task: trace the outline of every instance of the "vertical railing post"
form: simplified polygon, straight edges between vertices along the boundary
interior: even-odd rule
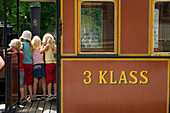
[[[7,93],[8,87],[7,89],[8,85],[7,86],[8,82],[7,84],[8,77],[7,72],[7,35],[6,31],[7,25],[7,21],[6,8],[6,0],[4,0],[4,32],[3,30],[4,37],[4,41],[5,45],[4,43],[5,47],[5,113],[7,113],[8,106],[8,102]]]
[[[19,0],[17,0],[17,33],[19,39]]]
[[[17,54],[18,58],[18,104],[19,106],[20,96],[20,54],[18,50]]]
[[[9,88],[9,113],[13,112],[12,111],[12,88],[11,84],[12,80],[12,70],[11,66],[12,68],[11,57],[11,53],[9,56],[9,75],[8,73],[9,77],[9,82],[8,80]]]
[[[57,23],[56,21],[57,27],[57,55],[54,57],[57,57],[57,113],[61,113],[61,40],[62,28],[62,24],[60,16],[60,0],[56,0],[56,8],[57,12],[56,10],[57,14],[56,13],[57,17]]]
[[[19,53],[18,51],[18,103],[19,105],[20,95],[20,67],[19,64],[20,66],[20,62],[19,58],[20,60]],[[19,39],[19,0],[17,0],[17,35]]]

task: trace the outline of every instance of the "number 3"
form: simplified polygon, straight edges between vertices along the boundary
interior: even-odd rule
[[[90,84],[92,82],[91,76],[93,75],[91,73],[90,71],[86,71],[84,73],[85,76],[87,76],[87,79],[84,79],[84,82],[85,84]],[[87,80],[87,79],[89,79]],[[88,75],[87,75],[88,74]]]

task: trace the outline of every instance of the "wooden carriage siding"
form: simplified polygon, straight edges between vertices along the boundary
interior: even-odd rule
[[[28,102],[22,105],[16,105],[14,109],[12,110],[14,110],[13,113],[57,113],[57,105],[56,100],[50,101],[40,100],[39,98],[39,100],[31,102],[31,103]],[[5,105],[0,105],[0,113],[6,112],[5,111]]]

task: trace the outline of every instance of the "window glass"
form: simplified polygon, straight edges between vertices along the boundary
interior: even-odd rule
[[[112,2],[82,2],[81,7],[80,32],[80,44],[81,52],[114,52],[114,3]]]
[[[153,32],[154,45],[153,43],[154,47],[154,52],[170,52],[170,2],[157,2],[155,3],[154,12],[154,20],[153,31],[154,33]]]

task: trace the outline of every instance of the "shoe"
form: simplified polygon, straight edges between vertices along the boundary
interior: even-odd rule
[[[20,98],[20,104],[24,104],[26,102],[26,98],[24,96],[21,100]]]
[[[53,99],[53,96],[50,94],[46,99],[46,101],[49,101]]]
[[[36,96],[32,96],[31,100],[35,101],[36,99],[37,101],[37,97]]]
[[[54,94],[53,97],[53,99],[57,99],[57,94]]]
[[[31,98],[29,96],[26,101],[30,103],[31,103]]]
[[[43,100],[47,99],[46,98],[46,96],[44,95],[40,98]]]

